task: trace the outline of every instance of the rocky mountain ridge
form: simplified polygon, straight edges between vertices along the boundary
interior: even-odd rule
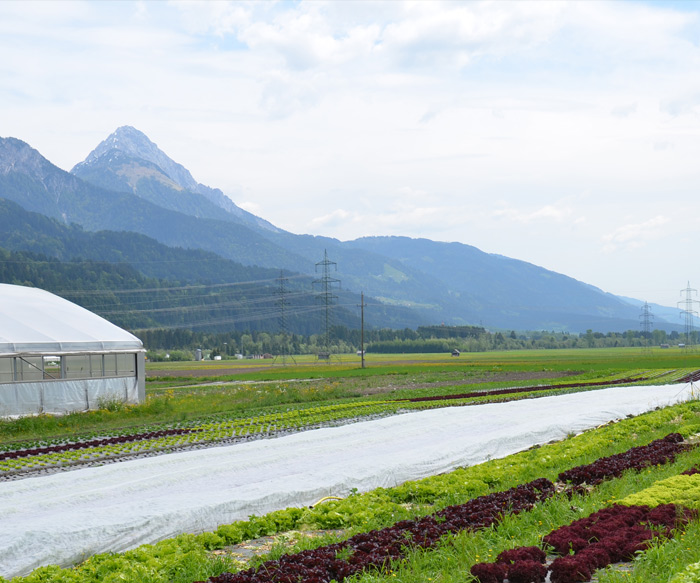
[[[150,177],[175,190],[183,190],[200,195],[217,207],[236,217],[238,221],[279,232],[279,229],[267,221],[240,208],[220,190],[198,183],[184,166],[174,161],[143,133],[130,126],[121,126],[100,143],[84,160],[73,167],[70,173],[95,183],[99,183],[101,174],[108,168],[129,180],[133,192],[138,195],[138,183]],[[127,164],[135,161],[148,162],[153,172],[144,174],[141,167],[137,165],[130,169]]]

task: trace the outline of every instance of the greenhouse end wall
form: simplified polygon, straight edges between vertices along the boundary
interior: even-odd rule
[[[0,416],[19,416],[45,413],[57,414],[98,409],[113,403],[136,404],[145,400],[145,352],[136,353],[61,355],[44,356],[40,355],[20,355],[0,357]]]

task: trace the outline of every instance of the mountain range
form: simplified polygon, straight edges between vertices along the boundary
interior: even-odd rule
[[[290,233],[238,207],[223,191],[198,183],[184,166],[170,159],[155,143],[135,128],[125,126],[117,129],[69,172],[59,169],[24,141],[14,138],[0,138],[0,200],[0,248],[37,252],[66,261],[80,257],[102,261],[127,263],[146,276],[192,283],[250,278],[250,272],[239,267],[257,268],[271,277],[278,273],[295,274],[309,286],[325,279],[339,286],[327,298],[342,294],[338,310],[358,305],[360,292],[364,292],[369,305],[367,324],[371,326],[412,327],[435,324],[476,325],[505,330],[620,331],[640,329],[640,301],[618,297],[564,275],[518,260],[484,252],[470,245],[400,237],[365,237],[350,241]],[[680,329],[680,318],[672,322],[671,309],[652,305],[655,328]]]

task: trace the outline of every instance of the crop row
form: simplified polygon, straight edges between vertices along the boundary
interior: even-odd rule
[[[0,460],[85,448],[128,441],[136,441],[162,435],[192,432],[212,427],[269,425],[280,429],[322,422],[329,418],[328,412],[333,411],[332,418],[353,417],[352,410],[359,408],[365,411],[359,415],[392,414],[401,409],[426,408],[419,406],[421,402],[433,400],[476,398],[550,390],[558,388],[580,388],[612,385],[629,382],[641,383],[645,379],[649,380],[674,375],[673,379],[665,378],[665,382],[674,382],[681,378],[690,378],[692,369],[679,369],[674,371],[655,371],[641,370],[599,381],[475,391],[467,393],[433,397],[345,403],[335,403],[327,405],[296,408],[282,412],[269,413],[251,417],[241,417],[237,414],[217,414],[209,417],[173,423],[144,426],[136,433],[131,429],[112,430],[109,434],[91,433],[85,434],[78,439],[65,437],[28,442],[5,443],[0,445]],[[342,414],[343,409],[349,410],[351,414]],[[694,371],[695,375],[700,375],[700,371]],[[372,412],[367,408],[376,408]]]
[[[657,482],[652,486],[646,489],[626,497],[622,502],[626,504],[646,505],[651,506],[673,502],[679,504],[689,507],[700,506],[700,474],[694,472],[695,468],[693,469]]]
[[[227,572],[209,579],[210,583],[253,583],[274,582],[283,583],[301,581],[305,583],[328,583],[332,581],[340,582],[358,573],[371,569],[384,570],[394,561],[402,559],[409,548],[427,549],[434,546],[445,534],[488,527],[495,523],[506,513],[516,513],[528,510],[535,504],[554,495],[554,486],[549,480],[540,479],[511,489],[479,497],[461,505],[450,506],[432,515],[418,519],[401,521],[390,527],[356,535],[345,541],[294,554],[285,555],[278,560],[268,561],[258,568],[253,568],[233,574]]]
[[[302,580],[306,583],[328,583],[332,581],[342,582],[345,578],[369,569],[385,570],[394,561],[400,560],[409,549],[419,548],[424,549],[434,546],[440,538],[446,534],[489,527],[502,519],[505,514],[516,513],[531,509],[536,503],[554,495],[554,485],[544,477],[506,491],[478,497],[464,504],[451,506],[420,519],[401,521],[390,527],[357,535],[343,542],[325,546],[317,549],[284,556],[278,560],[268,561],[258,568],[253,568],[233,574],[227,573],[209,579],[209,583],[284,583]],[[662,464],[673,460],[668,454],[660,461],[656,452],[667,444],[679,445],[683,438],[677,433],[655,441],[648,446],[633,448],[621,455],[617,463],[618,475],[629,469],[639,470],[650,465]],[[566,573],[567,561],[560,561],[554,573]],[[569,583],[578,579],[557,578],[552,583]],[[510,583],[530,583],[530,580],[520,579],[510,577]],[[500,583],[505,576],[501,580],[486,578],[480,580],[484,583]],[[600,459],[588,465],[594,468],[598,466]],[[484,571],[480,576],[488,577]]]
[[[31,450],[38,450],[69,445],[83,447],[90,447],[102,441],[123,437],[130,437],[135,440],[148,438],[154,434],[173,434],[175,430],[192,431],[216,427],[241,427],[267,425],[282,428],[300,426],[321,422],[327,419],[394,413],[402,404],[391,401],[355,401],[348,403],[335,403],[321,406],[301,407],[281,412],[275,412],[249,417],[242,417],[238,414],[219,414],[181,422],[145,426],[135,433],[133,429],[114,430],[107,434],[99,434],[93,433],[70,439],[65,437],[29,442],[21,442],[0,444],[0,454]]]
[[[667,539],[672,537],[674,530],[685,525],[692,519],[697,518],[697,512],[672,504],[660,505],[653,508],[646,506],[627,506],[616,504],[559,528],[542,538],[543,542],[558,557],[548,564],[546,553],[538,547],[522,547],[502,552],[494,563],[476,563],[470,570],[480,583],[503,583],[506,579],[511,583],[543,583],[548,575],[550,583],[576,583],[589,581],[594,571],[613,563],[632,560],[638,553],[648,549],[654,539]]]
[[[223,442],[259,438],[271,435],[323,426],[340,421],[395,414],[401,410],[433,407],[437,404],[430,398],[407,401],[368,401],[325,405],[272,413],[246,418],[229,418],[192,421],[185,427],[162,428],[152,431],[101,437],[84,441],[65,442],[39,447],[22,447],[0,453],[0,476],[20,476],[31,471],[61,467],[72,467],[100,461],[150,453],[165,452],[188,447],[201,447]],[[492,396],[520,390],[503,390],[470,393],[475,396]],[[618,381],[630,380],[626,378]]]
[[[114,437],[109,437],[87,441],[82,441],[57,445],[0,452],[0,461],[7,459],[15,459],[74,450],[84,449],[151,439],[174,435],[181,435],[197,431],[193,429],[168,429],[158,431],[141,433]]]
[[[0,474],[86,463],[111,458],[206,445],[215,443],[259,437],[286,431],[295,431],[338,421],[394,413],[398,410],[399,404],[379,401],[368,401],[360,403],[339,404],[257,416],[252,418],[223,420],[218,422],[208,421],[186,428],[177,428],[49,446],[38,448],[21,449],[0,453]]]
[[[631,469],[640,470],[648,466],[664,464],[674,460],[677,455],[695,446],[685,443],[680,433],[672,433],[661,439],[656,440],[647,445],[633,448],[625,452],[602,458],[593,463],[575,467],[560,473],[558,479],[563,482],[569,482],[576,485],[588,484],[593,485],[598,483],[607,478],[619,476],[622,472]]]

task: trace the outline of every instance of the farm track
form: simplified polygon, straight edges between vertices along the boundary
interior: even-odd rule
[[[651,376],[634,376],[615,380],[565,383],[524,387],[518,387],[503,389],[496,389],[457,394],[423,397],[409,398],[404,400],[412,402],[434,401],[473,398],[487,396],[494,396],[506,394],[514,394],[526,392],[534,392],[570,388],[605,387],[624,385],[628,384],[632,385],[650,380],[657,377]],[[676,380],[677,383],[683,383],[694,382],[700,380],[700,369],[696,371]]]
[[[503,389],[498,389],[457,394],[425,397],[419,397],[407,399],[410,402],[417,402],[447,400],[470,398],[508,394],[514,394],[526,392],[534,392],[568,388],[606,387],[643,382],[649,380],[650,377],[626,377],[626,378],[609,381],[597,381],[573,383],[566,383],[525,387],[519,387]]]

